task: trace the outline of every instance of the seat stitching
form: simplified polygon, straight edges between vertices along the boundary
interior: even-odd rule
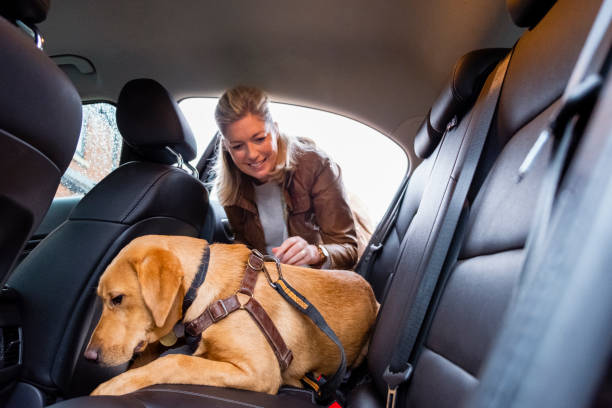
[[[441,353],[436,351],[430,347],[428,346],[424,346],[424,348],[428,350],[432,353],[448,362],[450,364],[463,372],[476,380],[478,380],[478,379],[475,375],[468,371],[468,370]]]
[[[256,408],[264,408],[260,405],[256,405],[227,398],[220,397],[189,391],[181,390],[161,389],[155,388],[157,389],[147,389],[139,390],[138,393],[151,392],[158,392],[175,393],[196,396],[227,402],[234,403],[242,406]]]

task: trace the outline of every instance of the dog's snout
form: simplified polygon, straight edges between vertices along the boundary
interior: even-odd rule
[[[84,355],[84,357],[88,360],[92,361],[93,362],[98,362],[99,356],[99,350],[94,348],[89,348],[89,347],[85,350]]]

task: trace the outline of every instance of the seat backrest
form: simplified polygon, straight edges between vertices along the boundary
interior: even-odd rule
[[[432,184],[439,185],[450,176],[450,170],[436,177],[432,177],[432,169],[436,162],[452,162],[459,153],[459,140],[454,140],[452,148],[445,148],[441,157],[439,147],[449,122],[455,120],[457,125],[464,122],[464,117],[476,98],[487,76],[498,62],[509,50],[502,48],[493,48],[470,52],[459,59],[453,68],[448,82],[432,106],[417,133],[414,144],[416,154],[423,160],[415,169],[411,175],[400,203],[397,218],[389,230],[378,255],[374,260],[365,277],[370,283],[379,302],[383,300],[394,273],[401,248],[405,246],[404,241],[407,236],[413,236],[415,232],[412,222],[421,205],[425,188],[436,188]],[[430,228],[434,227],[435,217],[429,217]],[[365,271],[359,270],[367,264],[360,264],[356,271],[365,275]],[[454,132],[451,137],[457,138],[460,132]]]
[[[203,184],[191,174],[170,164],[176,157],[165,149],[167,145],[190,161],[195,155],[195,140],[177,105],[168,92],[157,82],[147,79],[130,81],[122,90],[117,107],[118,126],[126,143],[136,150],[143,160],[124,164],[100,181],[78,204],[64,223],[45,238],[17,267],[9,282],[10,286],[18,291],[24,300],[22,309],[24,340],[23,380],[44,389],[50,397],[80,395],[90,392],[95,384],[125,369],[121,367],[107,370],[83,361],[82,352],[97,315],[96,288],[100,275],[110,261],[123,246],[138,236],[150,234],[199,236],[205,222],[208,209],[208,194]],[[45,348],[36,344],[37,338],[45,338]]]
[[[455,236],[459,252],[457,259],[448,258],[438,290],[419,340],[419,346],[411,361],[416,362],[411,381],[399,390],[405,398],[401,405],[416,407],[426,406],[447,407],[461,406],[478,384],[481,367],[501,323],[522,266],[526,239],[547,160],[547,150],[540,155],[526,178],[517,184],[518,168],[555,109],[601,2],[593,0],[578,3],[570,0],[559,0],[541,20],[550,2],[524,1],[507,1],[512,16],[519,26],[525,22],[532,28],[524,33],[516,45],[507,71],[496,112],[467,202],[462,234]],[[389,363],[392,350],[397,346],[398,331],[413,305],[410,288],[394,279],[380,313],[368,356],[375,387],[380,394],[386,394],[386,386],[381,374]],[[396,275],[410,273],[411,264],[397,265]]]
[[[65,171],[75,151],[81,125],[81,103],[79,95],[66,75],[35,45],[34,41],[13,24],[17,19],[32,25],[45,19],[49,2],[39,1],[6,1],[0,5],[0,19],[0,133],[0,242],[0,287],[2,286],[27,240],[42,220],[49,207]]]

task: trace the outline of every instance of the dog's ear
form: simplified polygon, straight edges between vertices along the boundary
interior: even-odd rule
[[[136,266],[137,276],[139,281],[144,302],[151,312],[157,327],[163,326],[169,314],[177,295],[178,295],[183,276],[180,262],[177,257],[168,250],[158,249],[152,249],[145,255],[140,264]]]

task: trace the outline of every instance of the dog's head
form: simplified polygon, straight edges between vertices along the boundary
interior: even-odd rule
[[[99,282],[97,293],[103,304],[102,314],[85,352],[85,358],[106,365],[118,365],[129,361],[135,352],[142,352],[149,343],[156,341],[171,330],[181,317],[181,305],[184,291],[182,287],[183,273],[180,261],[174,254],[166,249],[149,245],[141,245],[141,242],[133,241],[122,250],[106,269]]]

